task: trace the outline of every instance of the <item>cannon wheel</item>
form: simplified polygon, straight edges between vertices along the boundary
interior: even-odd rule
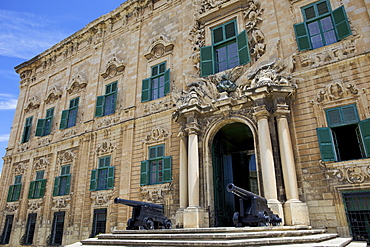
[[[154,228],[154,221],[150,218],[146,218],[143,226],[146,230],[153,230]]]
[[[239,224],[240,215],[239,212],[235,212],[233,216],[233,222],[235,226],[238,226]]]
[[[167,221],[166,219],[163,225],[165,229],[171,229],[172,228],[172,224],[171,220],[167,219]]]

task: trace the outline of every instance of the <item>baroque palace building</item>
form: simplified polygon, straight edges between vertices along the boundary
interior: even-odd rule
[[[165,213],[175,227],[192,228],[233,226],[232,217],[238,205],[235,197],[225,190],[229,182],[265,197],[271,209],[283,219],[283,225],[309,225],[360,240],[370,240],[370,0],[129,0],[113,11],[91,22],[84,28],[35,57],[14,68],[20,76],[20,93],[0,182],[3,194],[0,200],[0,244],[41,246],[70,244],[97,234],[125,228],[132,208],[112,202],[115,197],[165,205]]]

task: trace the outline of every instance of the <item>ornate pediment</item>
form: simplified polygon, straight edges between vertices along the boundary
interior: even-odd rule
[[[345,84],[342,80],[338,80],[333,82],[326,85],[324,89],[320,90],[317,94],[316,99],[311,101],[313,103],[324,103],[343,99],[352,98],[359,96],[360,91],[356,86],[351,83]]]
[[[64,209],[69,208],[69,204],[72,198],[70,193],[69,195],[65,196],[63,196],[53,197],[52,208],[55,209]]]
[[[116,191],[114,190],[108,190],[106,191],[96,191],[91,192],[91,198],[93,202],[93,206],[99,207],[108,205],[110,201],[114,201],[112,199]]]
[[[162,141],[166,139],[169,135],[168,131],[167,130],[163,128],[160,128],[156,127],[158,128],[153,128],[147,135],[144,141],[144,142],[148,143],[152,143]]]
[[[60,155],[59,154],[58,160],[60,164],[68,163],[72,163],[76,157],[76,155],[72,150],[68,150],[64,152]]]
[[[104,67],[106,68],[104,72],[101,73],[101,76],[105,79],[110,78],[122,73],[125,68],[125,65],[124,65],[122,60],[119,59],[114,55],[113,54],[113,58],[109,60],[106,66]]]
[[[17,163],[13,165],[14,173],[16,175],[20,175],[25,174],[23,173],[27,170],[28,164],[24,162],[19,162],[21,163]]]
[[[66,89],[69,94],[77,93],[86,88],[87,84],[87,82],[81,75],[77,75],[77,76],[73,78]]]
[[[108,154],[112,153],[115,149],[116,148],[113,143],[106,141],[103,142],[97,147],[96,152],[98,156],[106,154]]]
[[[41,199],[33,199],[28,201],[28,212],[31,213],[35,213],[39,211],[40,211],[41,208],[44,203],[44,198],[39,198]]]
[[[44,100],[46,104],[54,103],[57,100],[62,96],[62,91],[55,86],[54,85],[48,93],[48,95]]]
[[[43,157],[42,157],[38,159],[34,165],[34,169],[37,170],[43,170],[47,168],[50,163],[48,159],[49,158]]]
[[[165,183],[163,184],[154,185],[146,186],[141,186],[141,192],[140,192],[144,201],[148,202],[161,204],[165,204],[166,197],[168,197],[169,196],[172,189],[172,183]]]
[[[340,183],[360,184],[365,182],[370,181],[370,166],[368,160],[361,160],[342,162],[337,162],[325,164],[326,163],[320,163],[320,165],[325,171],[327,179],[337,179]]]
[[[26,113],[30,112],[40,107],[40,100],[36,97],[38,96],[34,96],[30,98],[29,98],[27,102],[26,107],[24,109]]]
[[[172,41],[163,35],[157,35],[156,37],[151,40],[151,43],[144,54],[145,57],[149,60],[153,60],[159,58],[168,54],[172,52],[174,45]]]

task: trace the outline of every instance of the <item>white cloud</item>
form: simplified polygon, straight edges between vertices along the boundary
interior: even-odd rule
[[[11,57],[23,58],[24,59],[29,59],[44,51],[68,36],[67,34],[58,29],[59,23],[63,20],[55,20],[29,13],[10,11],[4,10],[0,10],[0,55]]]
[[[17,102],[17,98],[15,96],[8,94],[0,94],[0,110],[5,110],[16,109]]]
[[[4,134],[6,135],[0,135],[0,142],[8,142],[9,138],[9,134]]]

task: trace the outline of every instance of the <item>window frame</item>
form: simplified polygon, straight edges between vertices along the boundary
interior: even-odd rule
[[[320,48],[340,41],[346,37],[352,34],[347,15],[343,5],[334,10],[332,10],[329,0],[321,0],[305,6],[301,7],[301,10],[304,21],[300,23],[294,24],[294,28],[295,36],[298,48],[299,51],[312,50]],[[332,29],[323,31],[321,20],[330,17]],[[308,25],[313,23],[317,21],[320,33],[311,35],[309,29]],[[314,47],[312,42],[311,37],[315,37],[320,35],[322,44],[321,46]],[[328,38],[329,37],[325,37],[325,33],[329,33],[330,30],[334,31],[336,42],[330,42]],[[319,12],[318,4],[326,3],[327,9],[329,11],[321,14]],[[313,8],[315,16],[313,17],[307,17],[306,9]]]
[[[153,146],[148,148],[148,160],[142,161],[141,164],[141,170],[140,185],[150,185],[167,183],[172,181],[172,156],[164,156],[165,152],[165,144]],[[159,163],[161,163],[162,168],[153,171],[154,164],[155,165],[159,166]],[[153,174],[156,177],[153,180]],[[154,156],[150,155],[154,152]]]
[[[332,161],[336,162],[341,161],[348,161],[346,160],[341,160],[338,146],[333,128],[353,125],[357,125],[356,128],[356,133],[359,150],[361,154],[362,158],[370,158],[370,119],[367,119],[360,121],[359,116],[357,110],[356,104],[351,104],[347,105],[325,109],[326,120],[328,127],[317,128],[316,130],[317,134],[321,157],[323,161]]]
[[[116,108],[118,91],[118,81],[115,81],[105,86],[105,94],[97,97],[95,113],[95,117],[101,117],[113,114],[116,112]],[[109,111],[107,110],[110,109]]]
[[[60,125],[59,129],[65,129],[73,127],[76,125],[77,119],[78,110],[79,100],[80,97],[76,97],[76,98],[70,100],[69,107],[69,109],[65,110],[62,111]]]
[[[12,234],[12,229],[14,221],[14,215],[6,215],[5,219],[4,226],[3,230],[0,244],[9,244],[10,240],[11,232]]]
[[[50,134],[51,134],[52,127],[53,121],[54,111],[54,107],[51,108],[47,110],[46,111],[46,117],[43,119],[38,119],[35,136],[46,136]]]
[[[170,91],[170,69],[166,69],[167,67],[167,61],[166,61],[159,63],[150,67],[151,75],[150,77],[143,80],[142,81],[142,93],[141,102],[146,102],[162,98],[166,96]],[[155,79],[158,79],[158,87],[154,88],[153,84]],[[163,78],[163,86],[160,86],[160,79]],[[152,95],[156,89],[157,91],[157,96]],[[159,89],[163,88],[163,96],[160,90]],[[158,71],[158,73],[153,73],[154,69]],[[163,66],[163,71],[160,70],[161,66]]]
[[[106,232],[107,218],[107,209],[94,209],[93,214],[92,231],[90,237],[94,237],[99,234],[101,233],[105,233]],[[105,218],[104,221],[100,221],[100,222],[104,222],[104,227],[100,228],[103,230],[101,231],[99,231],[98,223],[99,221],[99,215],[104,215]]]
[[[111,165],[111,156],[103,156],[105,157],[100,157],[98,163],[98,168],[91,171],[90,187],[90,191],[96,191],[114,189],[114,183],[115,167]],[[103,175],[104,177],[101,176]]]
[[[237,20],[235,19],[230,20],[211,29],[212,45],[206,46],[200,48],[200,76],[203,77],[230,69],[234,67],[246,64],[251,61],[247,33],[245,29],[239,33],[238,32]],[[230,58],[227,58],[228,65],[226,69],[217,67],[219,62],[217,60],[217,54],[216,50],[224,46],[236,43],[237,53],[237,59],[238,63],[235,65],[230,65]],[[226,26],[233,23],[234,29],[234,35],[228,37],[227,34]],[[219,41],[215,41],[215,31],[221,29],[222,29],[222,39]]]
[[[65,166],[61,166],[60,176],[56,177],[55,176],[53,192],[53,196],[62,196],[67,195],[70,193],[71,177],[70,171],[71,167],[71,165],[63,165]],[[63,182],[65,179],[65,184],[63,184]],[[64,193],[61,192],[65,191],[64,192]]]
[[[7,198],[7,202],[11,202],[18,201],[20,198],[21,189],[22,185],[22,175],[17,175],[14,180],[14,184],[9,186],[8,194]]]
[[[36,176],[35,180],[30,182],[30,186],[28,195],[28,199],[35,199],[44,197],[47,179],[44,179],[44,170],[42,170],[36,172]]]

